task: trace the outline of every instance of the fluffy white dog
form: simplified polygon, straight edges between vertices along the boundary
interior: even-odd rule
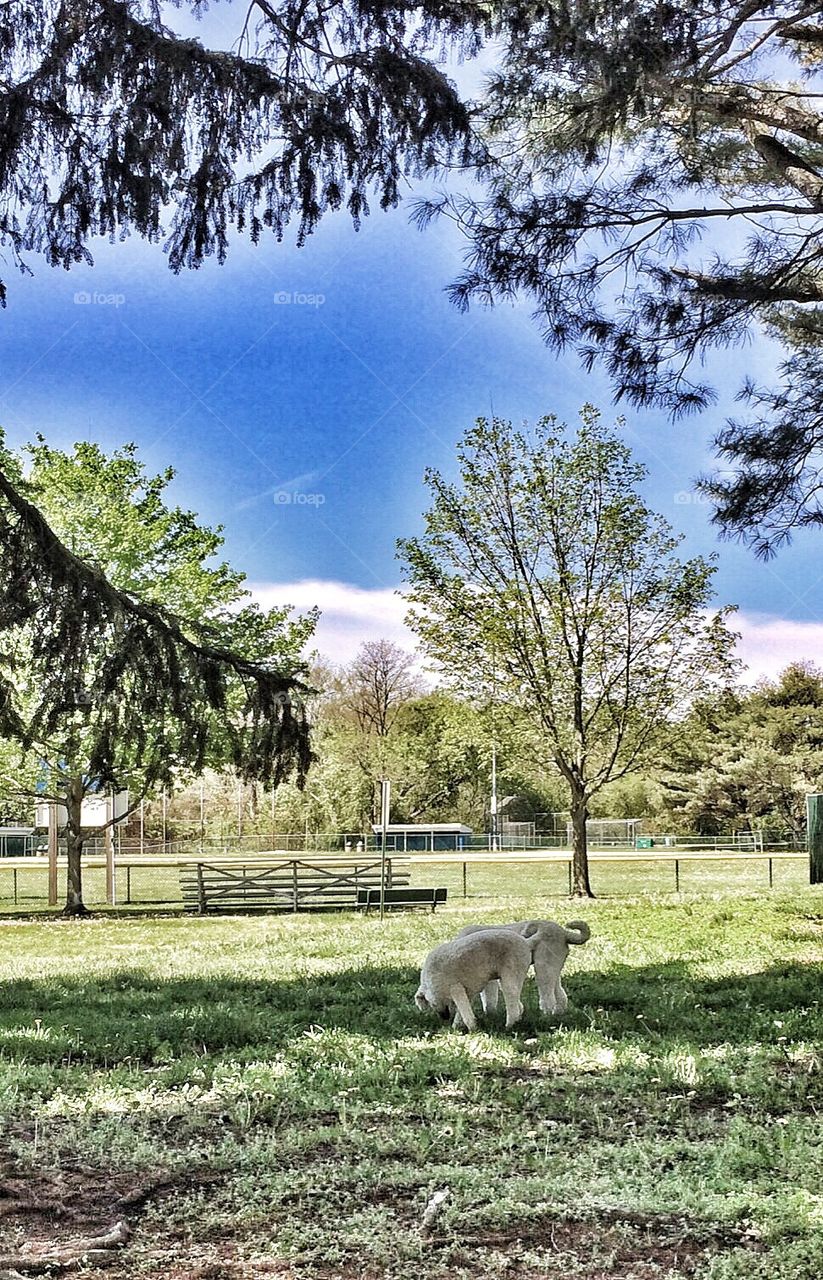
[[[514,1026],[523,1013],[520,994],[532,961],[533,951],[542,939],[538,933],[525,938],[513,930],[490,927],[469,936],[460,936],[433,949],[425,959],[415,1002],[420,1010],[427,1011],[432,1008],[446,1020],[453,1015],[453,1026],[458,1029],[462,1024],[469,1031],[474,1030],[476,1021],[471,1002],[474,997],[491,985],[502,990],[507,1012],[506,1027]]]
[[[590,937],[590,928],[585,921],[573,921],[564,926],[552,921],[528,920],[501,926],[471,925],[462,930],[458,937],[469,937],[481,932],[509,931],[530,940],[535,940],[533,963],[538,988],[540,1009],[546,1015],[564,1014],[568,1006],[568,998],[561,982],[561,972],[569,953],[569,945],[583,945]],[[482,989],[481,998],[484,1012],[489,1013],[496,1009],[499,995],[499,983],[493,979]]]

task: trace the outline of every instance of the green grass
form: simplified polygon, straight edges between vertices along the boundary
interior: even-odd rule
[[[789,893],[606,900],[583,906],[510,893],[492,900],[455,900],[438,915],[398,914],[386,920],[334,914],[223,919],[102,917],[83,922],[7,920],[0,924],[0,1268],[28,1244],[92,1233],[124,1217],[133,1229],[130,1242],[100,1276],[203,1277],[484,1277],[713,1277],[717,1280],[809,1280],[823,1273],[823,1018],[823,893],[807,888]],[[529,983],[526,1018],[512,1034],[498,1021],[469,1036],[422,1018],[412,1001],[425,951],[469,922],[536,915],[589,918],[594,935],[567,962],[568,1013],[555,1023],[541,1018]],[[421,1232],[421,1215],[432,1192],[448,1186],[450,1195],[431,1232]]]

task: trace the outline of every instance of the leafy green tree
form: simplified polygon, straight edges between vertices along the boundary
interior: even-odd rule
[[[393,818],[401,822],[463,821],[483,831],[488,815],[491,736],[486,718],[470,703],[441,688],[404,699],[396,709],[390,732],[380,740],[363,732],[354,718],[351,706],[351,666],[340,673],[326,673],[325,694],[313,703],[313,745],[316,756],[308,786],[300,793],[292,784],[280,788],[276,802],[279,830],[301,831],[305,825],[312,830],[367,835],[375,818],[375,781],[381,776],[391,777]],[[514,748],[506,744],[502,749],[509,766],[501,774],[501,785],[520,794],[527,788],[518,771]],[[323,685],[323,675],[312,673],[312,683]]]
[[[615,435],[601,424],[597,410],[585,407],[577,434],[570,439],[553,417],[544,418],[531,430],[514,431],[508,422],[479,419],[458,448],[460,484],[451,484],[435,471],[426,473],[432,500],[422,536],[399,543],[412,607],[409,618],[424,647],[463,693],[492,697],[531,727],[532,749],[554,764],[567,784],[574,836],[574,893],[591,895],[585,827],[592,799],[606,784],[637,771],[659,753],[671,732],[671,719],[684,713],[696,690],[730,677],[733,639],[725,624],[725,611],[708,615],[713,567],[702,558],[680,561],[675,554],[681,538],[645,505],[638,491],[645,472]]]
[[[378,817],[380,779],[391,775],[390,761],[398,717],[404,706],[420,689],[420,682],[413,669],[413,656],[395,644],[384,639],[364,642],[351,664],[338,674],[336,708],[339,731],[348,739],[349,749],[371,790],[372,799],[368,814],[364,814],[364,821],[369,822]]]
[[[669,766],[661,774],[666,811],[679,827],[707,834],[723,834],[739,829],[772,831],[777,835],[788,832],[798,840],[805,830],[805,796],[823,788],[823,673],[810,663],[793,663],[774,682],[763,680],[750,689],[700,701],[683,723]]]
[[[96,444],[77,444],[72,454],[54,450],[40,437],[28,450],[31,466],[24,485],[37,504],[43,541],[76,566],[74,582],[31,576],[3,606],[14,625],[2,629],[0,732],[18,742],[28,770],[33,756],[39,763],[38,793],[67,809],[68,913],[83,913],[81,857],[85,834],[80,821],[83,797],[98,790],[129,789],[133,804],[159,784],[171,787],[187,774],[230,762],[244,775],[275,782],[294,769],[301,778],[309,762],[301,652],[315,625],[315,614],[293,623],[286,608],[265,613],[248,603],[242,575],[214,558],[222,543],[220,531],[199,526],[193,514],[165,501],[172,470],[150,477],[130,444],[108,458]],[[60,590],[63,616],[54,616],[49,588]],[[21,536],[23,522],[8,525],[11,537]]]

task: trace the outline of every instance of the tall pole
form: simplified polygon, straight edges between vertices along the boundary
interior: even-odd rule
[[[807,836],[809,859],[810,883],[815,884],[823,883],[823,794],[811,794],[806,797],[807,809]]]
[[[492,849],[496,852],[499,848],[498,829],[498,806],[497,783],[496,752],[496,744],[492,743],[492,750],[490,814],[491,824]]]
[[[381,826],[382,830],[381,849],[381,874],[380,919],[384,919],[385,909],[386,870],[388,830],[390,815],[391,791],[391,782],[387,779],[381,779]]]
[[[49,906],[56,906],[58,899],[58,805],[54,802],[49,802],[48,807],[48,898]]]
[[[493,650],[492,657],[491,723],[492,743],[491,776],[490,819],[491,831],[491,842],[493,851],[497,851],[499,847],[498,818],[497,769],[496,738],[496,658]]]

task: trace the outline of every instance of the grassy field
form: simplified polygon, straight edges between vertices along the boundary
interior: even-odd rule
[[[784,893],[600,901],[581,907],[539,896],[453,901],[442,914],[399,914],[385,921],[348,915],[211,919],[103,916],[83,923],[6,918],[0,926],[0,1274],[29,1275],[88,1252],[84,1275],[202,1280],[241,1277],[370,1278],[586,1277],[590,1280],[693,1276],[730,1280],[816,1280],[823,1272],[823,893],[807,888]],[[412,1002],[425,951],[470,921],[502,921],[534,914],[589,919],[593,940],[572,951],[566,971],[571,1008],[557,1023],[541,1019],[530,983],[525,1021],[511,1034],[498,1022],[468,1036],[421,1017]],[[448,1187],[442,1210],[427,1231],[420,1222],[431,1196]]]

